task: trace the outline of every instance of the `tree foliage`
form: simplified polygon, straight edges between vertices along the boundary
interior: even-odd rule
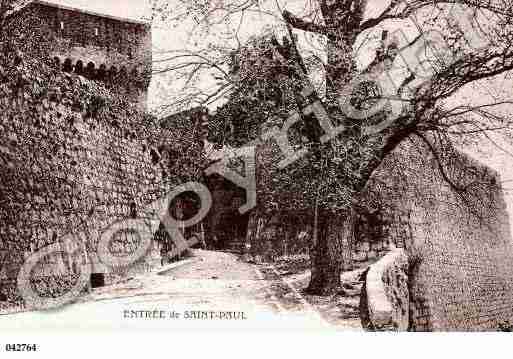
[[[511,45],[513,26],[510,1],[453,0],[449,1],[409,1],[391,0],[383,4],[372,3],[364,0],[305,1],[303,9],[283,9],[278,2],[225,0],[220,2],[204,2],[199,8],[190,5],[186,13],[198,19],[196,29],[202,27],[211,36],[229,35],[225,53],[209,67],[204,63],[200,69],[217,71],[223,65],[225,75],[219,94],[227,94],[227,104],[218,110],[216,125],[218,143],[238,145],[256,137],[261,126],[271,126],[276,122],[281,129],[291,109],[300,115],[300,122],[290,133],[290,141],[309,150],[308,154],[284,169],[275,168],[282,154],[271,146],[262,151],[268,158],[259,178],[267,183],[273,198],[286,197],[276,201],[267,198],[261,202],[320,209],[320,215],[338,218],[335,222],[321,221],[338,232],[336,223],[347,221],[369,179],[387,156],[404,141],[413,137],[425,144],[438,161],[443,176],[457,193],[464,190],[453,179],[442,158],[449,157],[454,146],[486,139],[497,145],[496,133],[506,141],[512,140],[509,93],[480,96],[482,86],[487,80],[500,79],[513,69],[513,51]],[[336,280],[327,280],[323,273],[338,266],[322,257],[331,257],[336,263],[336,233],[323,233],[319,237],[313,276],[336,285]],[[323,129],[318,125],[322,116],[327,117],[334,127],[343,126],[342,130],[329,141],[322,141]],[[286,38],[265,31],[264,21],[257,22],[248,15],[253,12],[272,19]],[[258,36],[249,40],[246,46],[241,45],[240,34],[251,21]],[[239,63],[229,65],[234,52],[239,55]],[[304,110],[313,103],[317,103],[316,113]],[[294,193],[300,200],[293,201],[289,193]],[[208,51],[210,44],[196,51]],[[226,32],[215,32],[225,25]],[[303,91],[307,88],[313,89],[309,95]],[[323,285],[318,283],[312,287],[319,289]]]

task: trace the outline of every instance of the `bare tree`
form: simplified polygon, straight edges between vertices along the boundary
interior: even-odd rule
[[[294,88],[294,103],[300,115],[309,153],[306,157],[308,164],[294,167],[295,175],[317,174],[311,181],[310,193],[316,193],[313,206],[317,225],[315,240],[316,248],[312,256],[312,276],[308,291],[318,294],[332,294],[340,284],[341,249],[352,233],[353,212],[367,183],[378,166],[400,143],[415,136],[440,159],[454,144],[486,138],[496,143],[495,132],[510,140],[512,124],[507,115],[511,99],[495,97],[488,103],[462,103],[453,99],[473,84],[504,75],[513,68],[511,1],[470,0],[452,1],[389,1],[376,15],[366,16],[367,0],[319,0],[305,2],[305,13],[296,15],[277,6],[286,34],[285,40],[272,38],[273,46],[285,63]],[[268,15],[261,2],[242,3],[234,1],[204,3],[205,15],[198,23],[214,29],[212,21],[240,20],[251,11]],[[322,40],[325,59],[318,59],[325,70],[325,96],[312,82],[308,57],[297,37],[297,30],[315,34]],[[357,60],[363,48],[374,53],[364,65]],[[218,95],[233,85],[233,77],[228,76]],[[483,36],[479,41],[467,38],[470,30]],[[233,35],[237,41],[240,28],[234,27]],[[220,62],[213,64],[229,74]],[[268,118],[246,120],[264,122],[275,115]],[[441,166],[448,182],[454,182]],[[454,191],[463,190],[454,183]],[[455,19],[454,12],[464,14]],[[480,40],[487,46],[476,46]],[[232,16],[238,11],[239,17]]]

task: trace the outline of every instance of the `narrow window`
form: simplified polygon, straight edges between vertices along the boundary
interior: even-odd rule
[[[99,34],[99,29],[97,28],[95,28],[95,36],[98,36]]]
[[[60,23],[60,29],[63,30],[64,30],[64,23],[62,20]]]

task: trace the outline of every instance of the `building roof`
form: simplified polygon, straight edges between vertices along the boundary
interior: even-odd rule
[[[43,4],[47,6],[75,11],[101,17],[103,17],[125,22],[144,24],[149,24],[149,5],[148,1],[142,0],[19,0],[15,6],[13,12],[17,12],[33,3]]]

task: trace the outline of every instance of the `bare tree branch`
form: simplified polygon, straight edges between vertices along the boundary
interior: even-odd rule
[[[315,23],[306,21],[301,18],[295,16],[287,10],[283,10],[283,17],[287,23],[288,23],[293,27],[304,31],[311,32],[324,35],[328,35],[328,30],[326,26],[317,24]]]

